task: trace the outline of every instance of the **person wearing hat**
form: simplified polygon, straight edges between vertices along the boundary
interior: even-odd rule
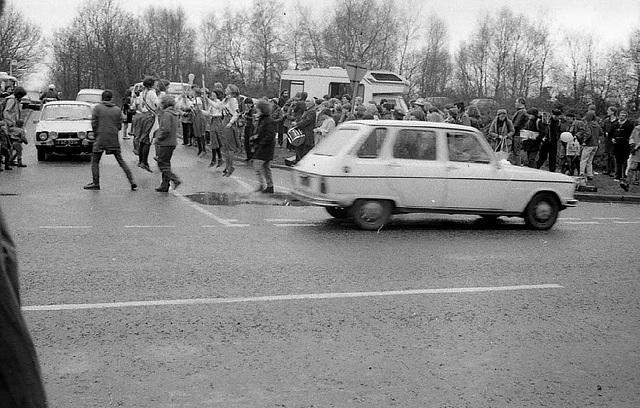
[[[496,116],[490,125],[489,130],[489,141],[494,149],[495,151],[509,153],[512,147],[513,136],[515,131],[512,122],[507,116],[507,111],[504,109],[499,109]]]
[[[54,84],[50,84],[47,90],[40,95],[40,100],[44,103],[54,100],[58,100],[60,99]]]

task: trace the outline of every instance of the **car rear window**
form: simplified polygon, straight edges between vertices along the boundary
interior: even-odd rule
[[[357,157],[362,158],[377,158],[379,154],[387,135],[387,128],[375,128],[369,135],[364,142],[359,148],[357,152]]]
[[[54,105],[46,104],[43,110],[41,120],[91,120],[91,109],[89,106],[79,105]]]
[[[475,135],[470,133],[447,133],[447,142],[450,161],[463,162],[488,163],[492,160],[489,155],[484,149]]]
[[[78,94],[76,100],[78,101],[96,103],[100,103],[102,99],[102,95],[100,94]]]
[[[352,140],[360,130],[360,128],[354,127],[340,127],[335,129],[331,132],[323,139],[320,142],[315,148],[313,153],[316,155],[330,156],[334,156],[340,152],[350,140]]]

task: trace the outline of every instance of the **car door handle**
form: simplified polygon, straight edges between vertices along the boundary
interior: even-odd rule
[[[459,168],[458,166],[450,165],[449,166],[445,166],[446,170],[458,170]]]
[[[395,162],[392,162],[388,164],[388,167],[394,168],[398,168],[403,166],[399,163]]]

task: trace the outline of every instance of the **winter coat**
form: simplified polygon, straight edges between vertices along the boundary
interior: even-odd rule
[[[177,131],[180,120],[180,113],[172,106],[161,111],[159,119],[159,129],[156,131],[154,144],[158,146],[177,146]]]
[[[630,158],[630,163],[640,163],[640,124],[633,129],[633,130],[629,139],[629,144],[631,151]]]
[[[304,144],[308,146],[315,146],[314,135],[314,130],[316,122],[316,116],[315,105],[305,110],[300,119],[296,124],[296,126],[305,136],[305,140]]]
[[[277,127],[276,124],[269,115],[261,115],[258,120],[257,127],[257,139],[255,142],[257,145],[255,152],[252,157],[258,160],[269,161],[273,160],[276,140],[276,131]]]
[[[93,146],[93,152],[100,152],[114,150],[120,150],[119,140],[118,138],[121,127],[122,119],[121,109],[110,101],[103,101],[94,107],[92,113],[92,127],[96,137]]]

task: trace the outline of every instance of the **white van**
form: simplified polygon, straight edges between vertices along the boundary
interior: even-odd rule
[[[339,67],[332,67],[328,68],[314,68],[307,70],[285,70],[281,72],[280,89],[280,95],[285,89],[292,96],[299,92],[306,92],[310,97],[321,98],[326,95],[340,99],[344,94],[353,95],[353,90],[346,69]],[[399,106],[405,113],[407,109],[406,103],[403,97],[409,92],[409,82],[403,77],[391,71],[379,70],[369,70],[358,85],[357,96],[361,96],[364,103],[373,101],[379,104],[383,99],[394,105]]]

